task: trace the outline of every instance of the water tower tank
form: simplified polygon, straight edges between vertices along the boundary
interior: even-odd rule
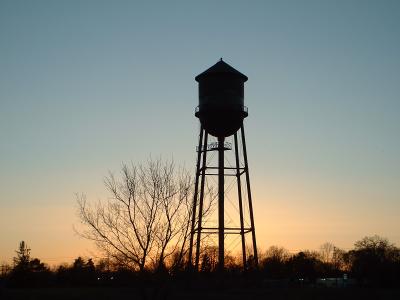
[[[216,137],[227,137],[233,134],[241,127],[243,120],[248,114],[247,109],[244,105],[244,84],[249,78],[226,63],[222,59],[214,65],[194,78],[199,84],[199,105],[196,109],[195,116],[199,118],[204,129],[210,134]]]

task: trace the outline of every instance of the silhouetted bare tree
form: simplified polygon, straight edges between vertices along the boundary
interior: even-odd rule
[[[17,256],[13,258],[14,265],[14,269],[19,269],[24,270],[28,269],[30,260],[30,254],[31,248],[30,250],[25,242],[26,241],[21,241],[19,245],[19,247],[17,251],[16,249]]]
[[[9,264],[5,263],[2,263],[0,266],[0,279],[4,278],[11,272],[12,268]]]
[[[302,251],[292,256],[289,260],[287,264],[289,268],[290,275],[294,278],[300,278],[308,280],[312,282],[315,280],[318,275],[319,263],[320,265],[319,254],[316,252]]]
[[[377,235],[365,237],[355,243],[355,249],[348,252],[347,257],[351,270],[353,276],[357,278],[361,282],[365,284],[376,285],[382,285],[380,286],[398,284],[398,274],[400,274],[400,249],[386,239]]]
[[[204,246],[202,250],[201,260],[200,269],[203,272],[211,272],[216,270],[218,261],[218,248],[215,246]]]
[[[265,253],[263,258],[261,260],[261,267],[263,271],[265,276],[269,278],[279,279],[283,278],[287,276],[287,268],[286,264],[291,256],[289,252],[284,248],[275,246],[271,246]]]
[[[30,254],[30,249],[24,241],[21,241],[18,250],[16,251],[17,255],[13,260],[14,262],[14,266],[9,275],[9,282],[11,286],[34,286],[41,283],[46,284],[51,276],[51,272],[46,264],[41,262],[38,258],[31,259]]]
[[[345,251],[340,249],[331,243],[327,242],[320,246],[319,257],[321,261],[321,267],[320,271],[326,276],[333,277],[337,277],[341,276],[342,272],[347,270],[345,262]]]
[[[78,232],[85,238],[95,241],[98,247],[108,256],[116,261],[120,265],[135,269],[144,270],[147,266],[159,270],[165,267],[169,257],[174,256],[173,262],[179,266],[184,258],[190,227],[190,218],[192,211],[192,179],[188,172],[181,168],[176,168],[174,162],[149,159],[145,165],[123,165],[121,174],[121,178],[117,179],[111,172],[105,180],[105,185],[112,197],[105,201],[100,201],[93,205],[89,203],[84,195],[78,195],[77,200],[80,220],[86,226],[86,230]],[[211,206],[204,211],[209,212]]]
[[[326,242],[320,246],[320,250],[319,252],[321,260],[324,263],[331,263],[333,259],[333,258],[335,247],[332,243]]]

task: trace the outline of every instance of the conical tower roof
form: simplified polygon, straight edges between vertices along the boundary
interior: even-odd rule
[[[233,67],[226,63],[222,59],[205,71],[195,77],[195,80],[198,82],[205,78],[209,76],[217,75],[228,74],[242,78],[243,82],[247,81],[248,77],[237,70],[233,68]]]

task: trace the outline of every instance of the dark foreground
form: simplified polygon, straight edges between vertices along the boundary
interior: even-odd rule
[[[309,300],[318,299],[347,299],[351,300],[360,299],[366,300],[371,299],[377,300],[382,299],[400,299],[400,289],[368,288],[313,288],[309,287],[287,288],[232,288],[205,290],[206,289],[183,290],[179,290],[175,288],[159,288],[155,289],[147,288],[143,289],[133,288],[105,287],[99,288],[59,288],[13,289],[9,288],[0,290],[0,300],[12,299],[19,300],[54,299],[58,300],[69,299],[69,300],[92,299],[100,300],[107,299],[149,299],[171,299],[178,300],[183,299],[222,300],[227,299],[232,300],[239,299],[243,300],[248,299],[305,299]]]

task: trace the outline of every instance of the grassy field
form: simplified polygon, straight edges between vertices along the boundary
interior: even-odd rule
[[[265,299],[283,300],[290,299],[308,300],[319,299],[347,299],[351,300],[362,299],[372,299],[376,300],[383,299],[400,299],[400,289],[388,289],[348,288],[344,289],[332,288],[256,288],[240,289],[206,290],[201,288],[193,290],[181,290],[163,287],[165,288],[155,289],[148,288],[144,289],[124,288],[49,288],[27,289],[4,289],[0,290],[0,299],[3,300],[13,299],[18,300],[45,300],[49,299],[62,300],[94,299],[98,300],[113,299],[149,299],[183,299],[208,300]]]

